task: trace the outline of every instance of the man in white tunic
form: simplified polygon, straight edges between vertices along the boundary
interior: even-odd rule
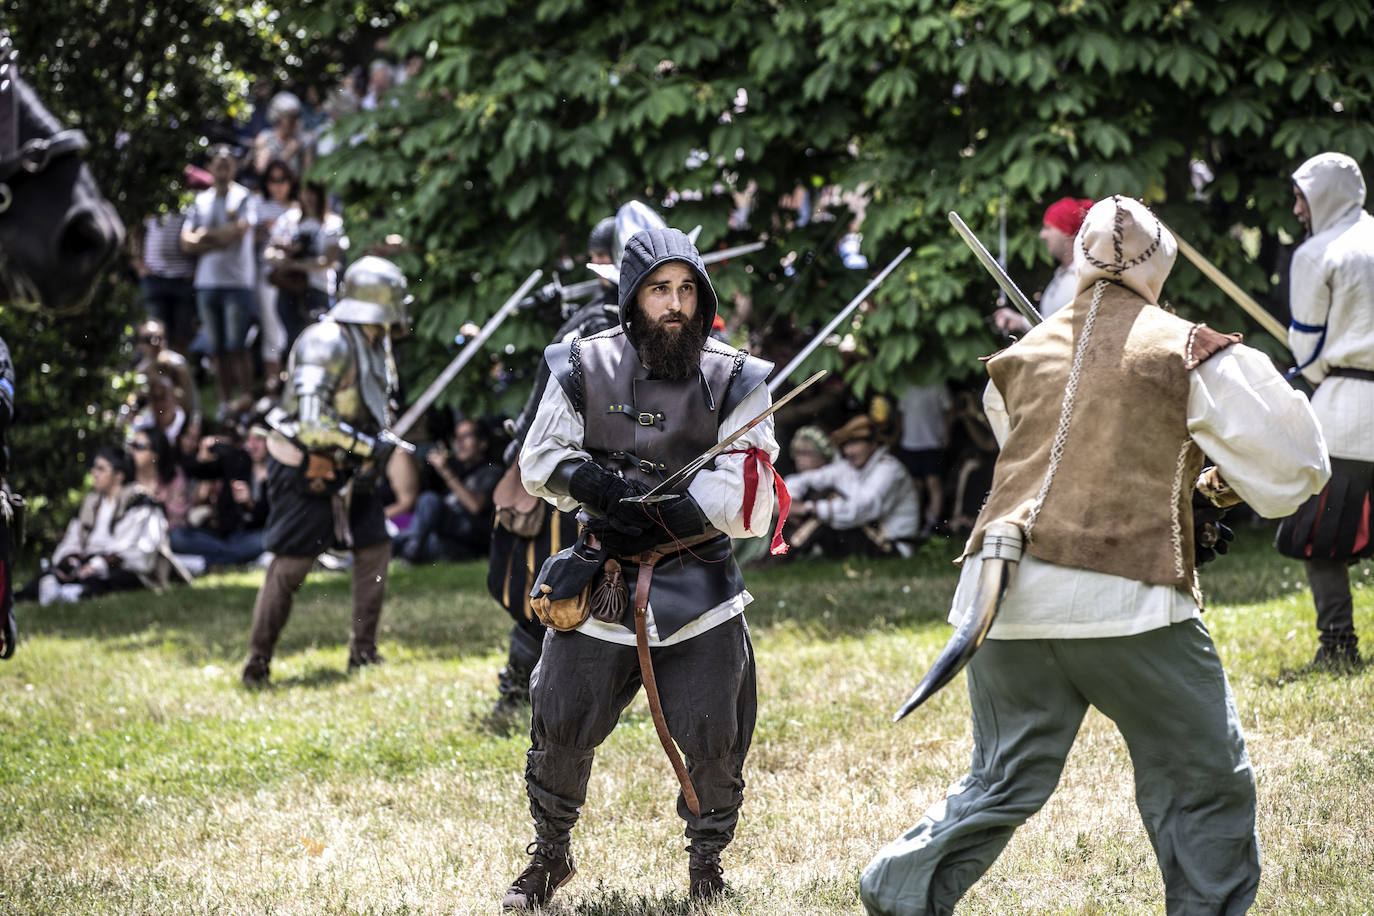
[[[1088,706],[1096,707],[1120,728],[1134,762],[1137,805],[1155,849],[1171,916],[1243,913],[1253,900],[1260,875],[1253,779],[1233,698],[1212,641],[1200,617],[1191,500],[1204,452],[1214,460],[1226,485],[1265,517],[1282,516],[1323,485],[1330,474],[1320,431],[1307,402],[1284,381],[1263,354],[1158,308],[1160,290],[1176,256],[1176,242],[1139,201],[1112,197],[1093,206],[1075,242],[1079,292],[1073,302],[988,362],[987,414],[1001,445],[991,492],[969,542],[954,607],[961,608],[979,575],[981,538],[990,522],[1010,522],[1023,530],[1026,552],[986,642],[967,667],[974,737],[972,768],[912,829],[880,851],[861,875],[861,898],[872,915],[949,914],[963,894],[992,864],[1017,827],[1042,806],[1053,790]]]
[[[687,825],[690,897],[711,898],[725,890],[719,855],[732,839],[743,798],[743,765],[752,737],[757,707],[753,651],[742,612],[751,599],[731,551],[731,538],[760,536],[769,526],[775,498],[769,474],[778,452],[771,417],[755,426],[691,479],[684,494],[666,502],[639,505],[621,500],[639,495],[754,419],[771,403],[765,381],[772,365],[708,338],[718,303],[697,250],[682,232],[656,227],[638,232],[626,243],[620,266],[620,327],[548,347],[544,356],[552,375],[519,457],[522,480],[528,491],[577,516],[618,562],[629,592],[623,606],[604,605],[574,629],[548,629],[530,684],[532,723],[525,781],[535,828],[529,865],[504,894],[504,910],[540,908],[574,874],[570,837],[584,803],[594,753],[644,683],[652,709],[661,693],[661,718],[686,760],[676,809]]]
[[[1303,376],[1316,387],[1311,404],[1322,425],[1333,469],[1330,484],[1281,524],[1277,543],[1281,552],[1304,562],[1315,603],[1319,644],[1313,666],[1349,666],[1360,664],[1347,565],[1374,552],[1370,531],[1372,494],[1374,490],[1374,218],[1363,209],[1367,189],[1356,160],[1341,153],[1324,153],[1307,160],[1293,175],[1296,214],[1312,234],[1294,252],[1290,276],[1290,345]]]

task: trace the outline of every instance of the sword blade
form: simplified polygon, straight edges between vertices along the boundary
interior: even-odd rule
[[[497,328],[515,308],[542,275],[542,270],[537,269],[532,272],[515,292],[486,323],[480,331],[425,390],[392,428],[393,434],[402,438],[442,391],[475,354]]]
[[[759,251],[765,247],[765,242],[759,241],[702,253],[703,264],[710,265],[735,257]],[[602,281],[598,278],[558,287],[563,302],[570,302],[591,296],[601,289]],[[521,301],[520,307],[527,308],[535,304],[534,297],[527,297]]]
[[[780,399],[721,441],[665,479],[644,495],[622,499],[623,503],[650,503],[659,502],[679,495],[676,488],[690,479],[690,477],[748,432],[827,374],[827,370],[820,370]]]
[[[948,217],[956,231],[973,252],[981,264],[994,279],[1013,305],[1033,326],[1042,322],[1043,318],[1028,298],[1016,285],[1002,267],[964,222],[955,211],[950,211]]]
[[[773,376],[772,380],[768,383],[770,392],[776,391],[786,380],[824,340],[833,331],[837,325],[856,309],[867,297],[910,253],[912,249],[908,245],[835,316],[825,326],[783,369]]]

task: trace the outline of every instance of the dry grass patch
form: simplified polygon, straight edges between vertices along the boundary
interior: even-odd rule
[[[400,571],[393,580],[380,646],[389,664],[346,678],[347,581],[335,575],[312,576],[285,633],[273,690],[251,694],[236,685],[258,574],[222,576],[164,596],[126,596],[53,611],[21,606],[24,643],[0,674],[0,911],[9,914],[494,914],[502,891],[523,865],[530,827],[523,787],[524,737],[487,735],[480,726],[504,653],[505,619],[485,594],[480,564]],[[932,550],[908,562],[797,565],[748,576],[757,601],[748,614],[758,657],[760,712],[739,833],[723,861],[736,896],[704,910],[687,902],[683,828],[673,809],[675,786],[641,697],[599,752],[575,846],[579,872],[551,911],[580,916],[710,913],[728,916],[860,914],[856,877],[877,848],[903,831],[966,770],[970,750],[967,700],[960,681],[898,727],[887,720],[949,635],[942,616],[955,582],[947,551]],[[1374,739],[1370,735],[1374,674],[1296,676],[1312,651],[1311,609],[1299,569],[1269,552],[1262,533],[1243,535],[1236,552],[1206,574],[1216,606],[1206,616],[1232,678],[1258,774],[1265,872],[1255,912],[1269,914],[1369,913],[1374,862]],[[1055,797],[1016,836],[959,914],[1152,914],[1162,911],[1162,888],[1148,840],[1135,810],[1127,751],[1111,723],[1090,712]],[[1357,591],[1357,623],[1374,634],[1374,588]]]

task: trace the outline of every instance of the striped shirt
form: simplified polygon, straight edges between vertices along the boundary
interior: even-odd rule
[[[183,252],[180,246],[180,234],[185,218],[183,213],[168,213],[157,217],[147,217],[144,222],[143,260],[152,276],[167,278],[190,279],[194,275],[196,260],[194,255]]]

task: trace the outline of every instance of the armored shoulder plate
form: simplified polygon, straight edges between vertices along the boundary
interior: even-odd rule
[[[580,362],[580,338],[552,344],[545,349],[544,357],[551,376],[557,380],[576,411],[582,412],[583,406],[583,397]]]
[[[733,362],[725,394],[722,399],[720,415],[724,419],[750,394],[766,381],[774,367],[773,363],[750,355],[746,350],[737,350],[715,342],[709,342],[706,348],[708,352],[719,352],[732,358]]]
[[[580,413],[584,410],[584,387],[582,373],[582,349],[585,342],[596,346],[592,342],[624,335],[624,329],[617,326],[584,338],[578,338],[565,342],[554,343],[545,349],[545,360],[553,377],[557,379],[576,411]]]
[[[291,350],[289,371],[291,395],[298,397],[303,394],[316,394],[334,391],[340,380],[354,364],[348,340],[342,327],[336,322],[327,320],[311,324],[302,330]]]

